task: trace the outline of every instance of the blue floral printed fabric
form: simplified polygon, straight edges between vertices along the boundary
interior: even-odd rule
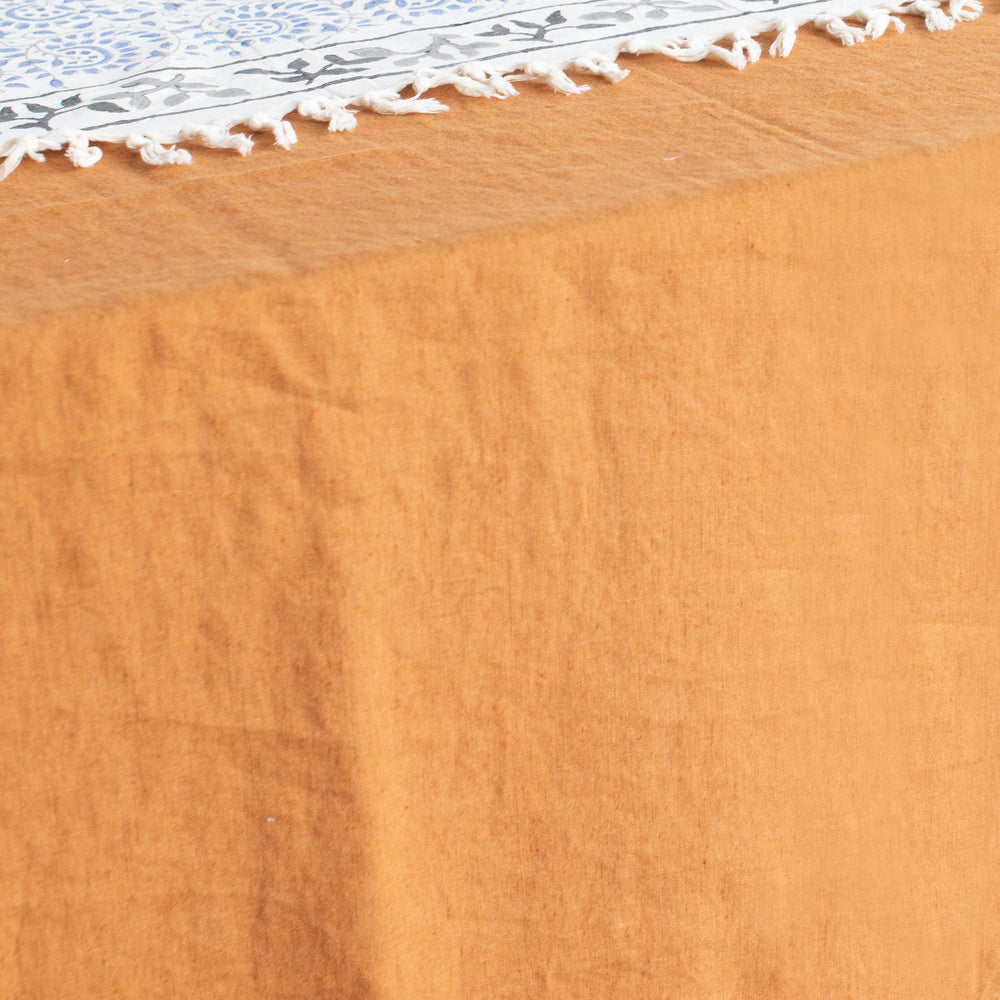
[[[612,62],[620,51],[659,51],[685,60],[717,55],[739,66],[759,56],[760,46],[750,36],[771,32],[777,39],[772,54],[787,54],[796,26],[811,20],[849,44],[901,24],[896,13],[920,13],[931,27],[949,27],[954,20],[974,16],[977,0],[951,0],[947,14],[936,0],[913,0],[858,8],[860,0],[574,0],[562,3],[521,0],[229,0],[126,0],[116,5],[103,0],[10,0],[0,5],[0,157],[16,148],[34,154],[29,138],[56,134],[64,138],[40,148],[60,148],[66,137],[130,142],[137,136],[173,143],[201,126],[226,129],[260,119],[274,122],[312,98],[393,111],[442,109],[434,100],[408,109],[399,102],[399,91],[410,84],[417,95],[442,83],[466,82],[464,92],[503,97],[514,90],[501,74],[547,79],[563,91],[575,88],[563,69],[623,75]],[[320,104],[318,116],[334,118],[329,104]]]

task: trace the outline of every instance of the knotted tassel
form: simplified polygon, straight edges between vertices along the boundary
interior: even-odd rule
[[[820,15],[813,19],[813,24],[820,29],[824,29],[846,46],[862,43],[866,39],[865,30],[861,27],[849,25],[841,18],[831,15]]]
[[[742,58],[744,65],[756,63],[761,55],[761,46],[747,30],[735,31],[731,36],[733,53]]]
[[[607,56],[595,55],[581,58],[575,61],[573,65],[574,69],[607,79],[613,83],[619,82],[627,77],[631,71],[620,67],[614,59]]]
[[[888,9],[869,7],[858,9],[852,17],[865,22],[864,32],[866,36],[875,39],[880,38],[891,25],[900,33],[905,32],[905,24],[900,18],[893,15]]]
[[[950,15],[955,22],[959,22],[973,20],[979,17],[983,11],[983,6],[980,0],[950,0],[949,5],[949,11]]]
[[[252,150],[254,143],[251,137],[241,133],[233,133],[220,126],[200,125],[185,127],[181,133],[183,139],[197,141],[209,148],[221,148],[234,149],[242,156],[247,156]]]
[[[937,0],[917,0],[906,5],[904,13],[922,15],[926,26],[929,31],[950,30],[954,27],[955,21],[942,11]]]
[[[507,97],[517,96],[518,92],[511,82],[498,72],[482,64],[473,62],[465,64],[457,68],[456,72],[464,76],[482,83],[487,83],[492,87],[498,96]]]
[[[378,92],[371,92],[350,102],[355,106],[386,115],[422,113],[437,113],[449,110],[447,106],[432,98],[423,98],[417,97],[402,99],[396,91],[387,90]]]
[[[253,131],[270,131],[274,136],[274,144],[287,150],[297,142],[297,136],[291,124],[278,117],[266,115],[257,115],[250,118],[246,123],[247,127]]]
[[[10,140],[0,148],[0,155],[3,159],[0,165],[0,181],[6,180],[26,157],[39,162],[45,162],[43,149],[47,148],[37,137],[27,136]]]
[[[356,127],[357,121],[355,113],[348,109],[346,100],[315,96],[302,101],[297,108],[298,113],[304,117],[319,121],[327,122],[331,132],[353,131]]]
[[[452,86],[461,94],[472,97],[503,98],[509,96],[509,92],[495,86],[493,78],[479,79],[455,71],[432,69],[428,70],[418,69],[415,73],[411,86],[416,95],[421,95],[427,91],[442,86]]]
[[[515,74],[512,79],[517,80],[534,81],[548,84],[555,92],[568,95],[584,93],[590,89],[588,85],[577,84],[562,70],[550,64],[539,61],[531,61],[519,65]]]
[[[152,166],[177,165],[191,165],[192,157],[189,151],[172,146],[168,148],[155,139],[139,134],[127,137],[126,146],[131,149],[138,151],[143,161]]]
[[[82,132],[71,132],[66,134],[66,145],[65,154],[75,167],[82,168],[88,168],[93,166],[102,158],[103,150],[99,147],[90,145],[88,137]]]
[[[790,19],[779,19],[772,24],[771,29],[778,32],[768,51],[772,57],[788,57],[793,49],[796,39],[796,26]]]

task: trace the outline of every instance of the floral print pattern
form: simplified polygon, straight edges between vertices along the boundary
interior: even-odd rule
[[[628,39],[653,39],[658,45],[719,38],[732,31],[759,32],[789,17],[799,23],[823,11],[849,16],[857,0],[528,0],[121,0],[17,0],[0,6],[0,144],[60,129],[109,140],[152,134],[173,142],[185,128],[207,125],[226,127],[258,115],[281,118],[308,96],[352,100],[368,93],[400,90],[413,80],[415,71],[453,70],[467,63],[485,63],[498,72],[510,72],[527,62],[560,67],[582,56],[613,52]]]

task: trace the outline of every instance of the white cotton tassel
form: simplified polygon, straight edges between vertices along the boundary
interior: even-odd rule
[[[905,13],[921,15],[924,17],[926,26],[929,31],[950,30],[954,27],[954,21],[941,10],[937,0],[917,0],[906,6]]]
[[[587,85],[576,84],[563,70],[549,64],[537,61],[523,63],[517,67],[517,73],[511,79],[518,80],[529,80],[548,84],[555,92],[568,95],[584,93],[591,88]]]
[[[771,30],[777,31],[777,35],[768,50],[770,56],[784,58],[789,56],[795,44],[797,31],[795,23],[788,19],[780,19],[771,26]]]
[[[286,150],[297,142],[297,136],[291,124],[280,118],[264,115],[256,115],[247,120],[246,125],[251,131],[270,131],[274,136],[274,144]]]
[[[396,91],[387,90],[378,92],[371,92],[350,102],[355,106],[386,115],[419,114],[428,114],[444,112],[448,110],[448,106],[432,98],[423,98],[417,97],[402,99]]]
[[[621,51],[634,54],[657,53],[682,62],[696,62],[707,58],[711,53],[713,46],[708,45],[699,39],[688,38],[681,41],[669,41],[661,44],[644,42],[639,40],[625,43]],[[720,49],[731,57],[729,50]]]
[[[126,138],[126,146],[130,149],[138,151],[143,161],[152,166],[177,165],[191,165],[192,157],[189,151],[172,146],[168,148],[158,141],[150,137],[136,134]]]
[[[629,76],[630,70],[621,68],[614,59],[607,56],[593,55],[578,59],[573,64],[573,68],[581,72],[585,72],[608,80],[613,83],[619,82]]]
[[[619,54],[640,55],[658,52],[658,47],[638,38],[633,38],[624,42],[619,49]]]
[[[103,150],[99,147],[90,145],[88,137],[82,132],[68,132],[66,136],[66,143],[65,154],[74,166],[80,168],[88,168],[93,166],[102,158]]]
[[[351,131],[356,128],[357,123],[356,114],[347,107],[347,102],[339,99],[333,99],[322,97],[312,97],[303,101],[298,105],[297,110],[300,115],[307,118],[328,123],[329,131],[334,132],[342,132]]]
[[[442,86],[453,86],[459,93],[470,97],[503,98],[509,95],[495,88],[490,80],[478,80],[455,71],[432,69],[418,69],[415,73],[411,86],[415,94],[419,96],[429,90]]]
[[[949,5],[949,11],[950,15],[955,22],[959,22],[973,20],[979,17],[983,11],[983,6],[980,0],[950,0]]]
[[[705,45],[705,58],[712,57],[716,58],[739,70],[743,70],[751,60],[752,49],[749,53],[744,46],[742,39],[734,40],[731,48],[715,44]],[[757,45],[757,56],[759,57],[760,49]]]
[[[716,58],[739,70],[744,69],[748,62],[748,56],[741,39],[735,42],[731,49],[721,45],[706,42],[698,38],[689,38],[681,42],[668,42],[662,45],[655,46],[653,50],[676,60],[684,62],[696,62],[712,57]],[[756,52],[759,56],[759,45]]]
[[[849,25],[841,18],[831,15],[819,15],[813,20],[813,24],[820,29],[824,29],[846,46],[862,43],[866,36],[864,29],[857,26]]]
[[[900,18],[891,14],[889,10],[882,8],[864,7],[855,12],[854,18],[865,22],[864,32],[866,36],[875,39],[880,38],[891,25],[899,33],[903,33],[905,29],[905,24]]]
[[[732,50],[744,58],[744,65],[756,63],[761,58],[761,46],[746,29],[732,33],[730,37],[732,41]]]
[[[189,126],[182,129],[181,135],[182,139],[197,141],[209,148],[219,148],[234,149],[242,156],[247,156],[251,151],[254,145],[253,139],[249,136],[241,133],[233,133],[221,126],[202,125],[198,126]]]
[[[35,137],[27,136],[11,140],[0,148],[0,155],[3,159],[0,165],[0,181],[6,180],[26,157],[41,163],[45,161],[43,150],[46,146]]]
[[[517,96],[518,92],[511,82],[498,72],[481,63],[468,63],[457,68],[455,72],[463,76],[479,82],[488,84],[499,97],[510,97]]]

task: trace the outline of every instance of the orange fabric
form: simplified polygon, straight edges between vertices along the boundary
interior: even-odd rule
[[[354,137],[332,137],[304,122],[296,151],[258,150],[247,160],[201,150],[192,169],[148,169],[113,149],[93,171],[27,164],[0,188],[6,226],[0,268],[0,589],[0,997],[357,999],[601,998],[993,998],[1000,990],[1000,857],[998,853],[1000,565],[1000,17],[993,13],[946,36],[911,30],[853,50],[803,31],[794,56],[746,71],[633,59],[631,80],[568,99],[534,89],[505,104],[459,100],[439,119],[366,120]]]

